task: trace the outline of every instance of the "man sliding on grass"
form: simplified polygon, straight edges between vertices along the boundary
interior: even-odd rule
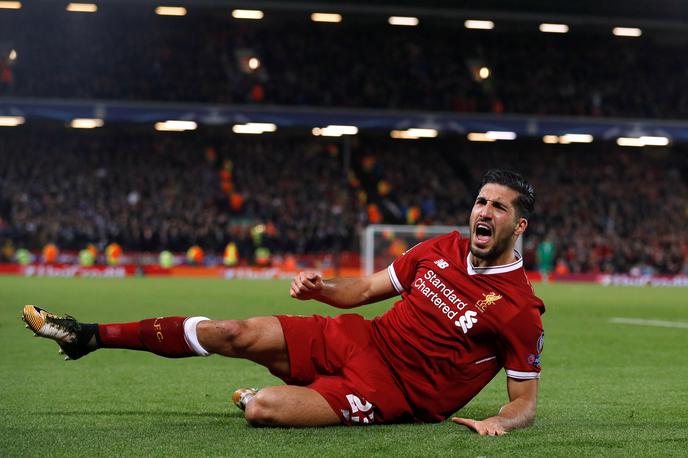
[[[484,176],[470,218],[470,238],[462,239],[456,231],[418,244],[395,260],[387,269],[369,276],[323,280],[317,272],[302,272],[292,281],[290,295],[301,300],[314,299],[345,310],[401,294],[401,299],[384,314],[369,321],[356,314],[344,314],[334,318],[277,315],[240,320],[215,321],[204,317],[167,317],[120,324],[83,324],[68,316],[60,317],[30,304],[24,308],[23,319],[37,335],[56,340],[68,359],[77,359],[99,348],[120,348],[147,351],[170,358],[216,354],[248,359],[264,366],[287,385],[256,389],[238,389],[232,397],[253,426],[312,426],[441,421],[465,405],[504,367],[509,401],[495,416],[480,421],[455,417],[451,420],[484,435],[501,435],[510,430],[531,425],[535,417],[543,335],[541,316],[545,305],[534,294],[523,268],[523,260],[513,248],[518,237],[525,231],[534,203],[534,189],[517,173],[493,169]]]

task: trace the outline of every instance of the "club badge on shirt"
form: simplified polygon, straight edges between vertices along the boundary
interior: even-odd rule
[[[488,293],[482,293],[484,299],[478,300],[475,304],[475,306],[481,313],[485,311],[487,307],[493,304],[503,297],[494,292],[490,292]]]

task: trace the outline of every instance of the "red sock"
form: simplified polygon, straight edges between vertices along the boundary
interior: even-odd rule
[[[148,351],[164,357],[177,358],[197,355],[186,342],[183,324],[187,317],[163,317],[143,320],[138,322],[110,324],[98,324],[100,348],[117,348]]]

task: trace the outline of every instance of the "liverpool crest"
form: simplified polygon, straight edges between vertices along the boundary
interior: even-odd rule
[[[482,293],[485,299],[478,300],[475,305],[480,312],[484,312],[487,307],[493,304],[503,297],[494,292],[488,293]]]

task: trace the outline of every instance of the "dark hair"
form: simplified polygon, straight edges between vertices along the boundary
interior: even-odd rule
[[[534,208],[535,200],[535,192],[533,186],[525,180],[521,174],[513,171],[498,169],[490,169],[483,177],[480,183],[479,189],[489,183],[499,184],[507,187],[519,193],[519,195],[513,203],[519,216],[528,219]]]

